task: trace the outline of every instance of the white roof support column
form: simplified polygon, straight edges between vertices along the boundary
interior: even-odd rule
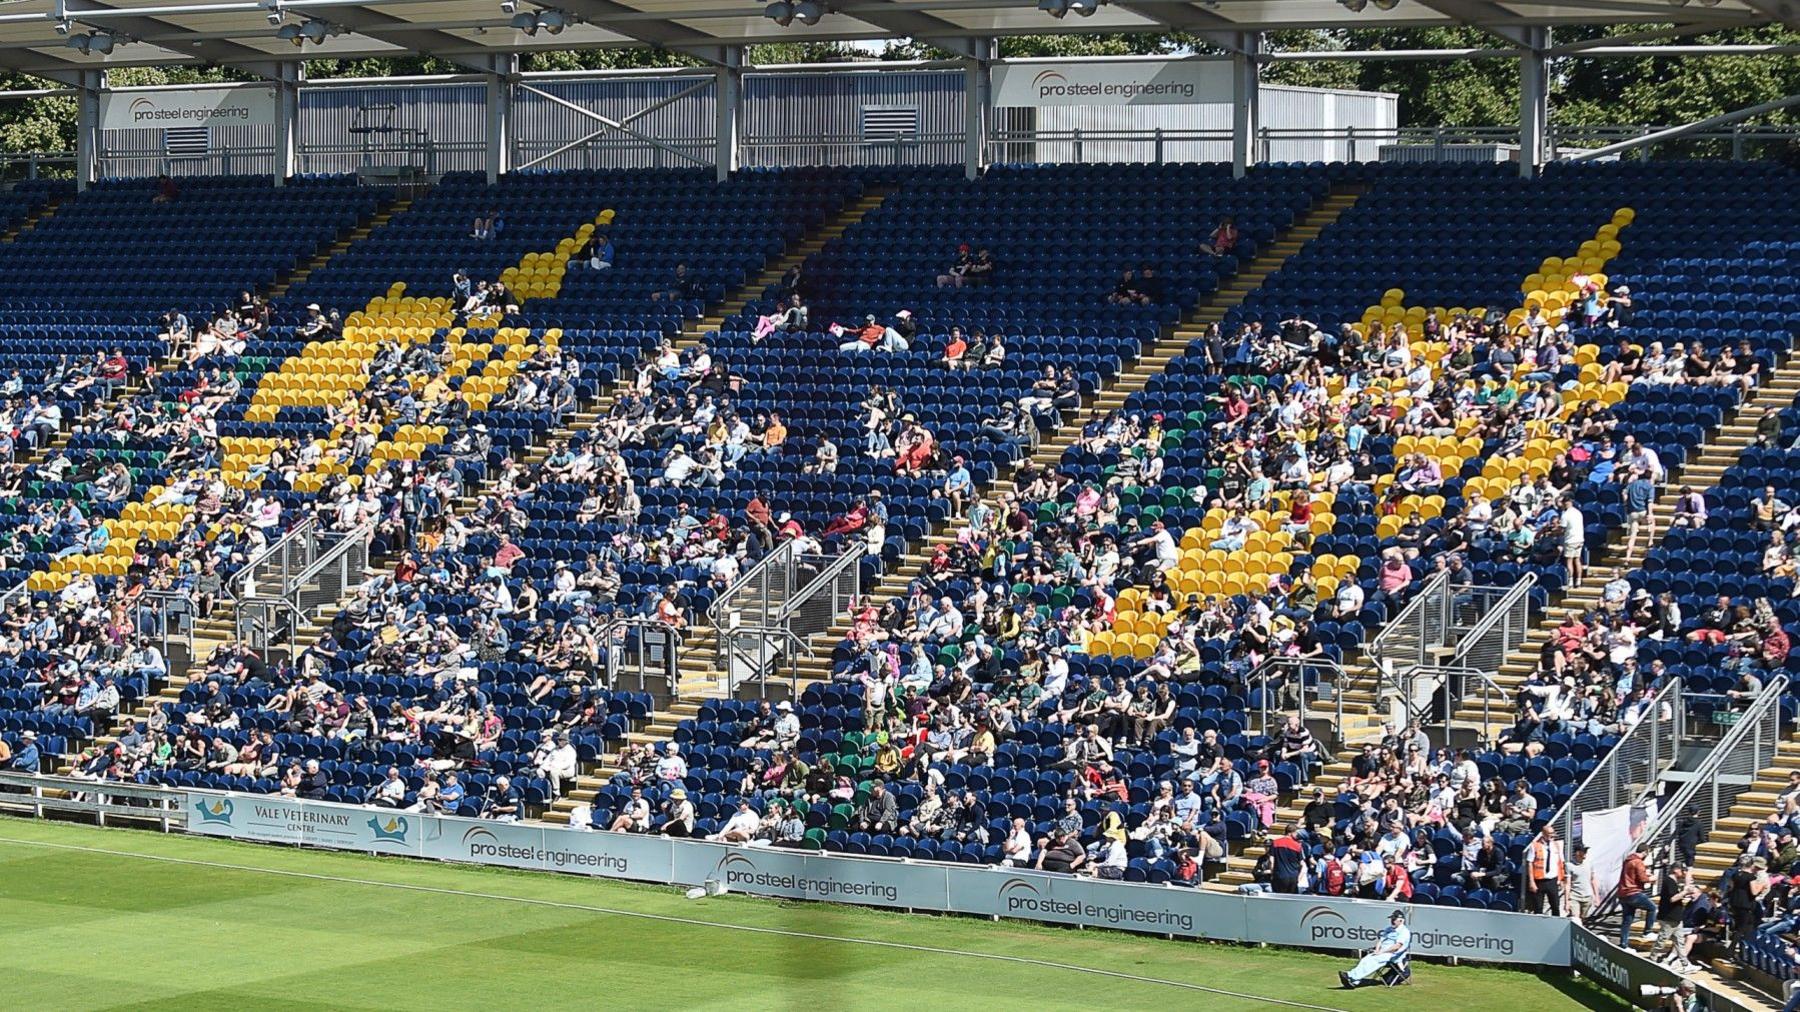
[[[276,132],[274,152],[273,180],[276,187],[282,186],[299,171],[298,161],[299,103],[300,87],[304,80],[304,63],[286,63],[281,65],[282,76],[276,83]]]
[[[1242,178],[1257,161],[1257,141],[1260,130],[1260,83],[1259,76],[1262,39],[1261,32],[1240,33],[1236,49],[1231,56],[1233,73],[1232,165],[1234,178]]]
[[[965,138],[964,166],[966,178],[973,180],[978,177],[984,165],[992,115],[992,88],[991,65],[995,52],[994,39],[971,39],[971,53],[963,60],[965,75],[965,103],[964,116]]]
[[[75,177],[78,190],[85,190],[98,179],[102,137],[100,110],[100,92],[105,88],[105,74],[98,71],[80,71],[77,83],[77,117]]]
[[[1546,27],[1523,28],[1525,45],[1520,56],[1520,106],[1518,166],[1522,178],[1534,178],[1540,166],[1551,157],[1548,142],[1549,120],[1549,49],[1551,45],[1550,29]]]
[[[743,81],[745,48],[741,46],[726,46],[723,51],[721,61],[715,68],[715,157],[716,181],[725,183],[740,165],[743,100]]]
[[[497,182],[500,176],[512,170],[514,147],[513,107],[517,77],[517,55],[499,57],[495,72],[487,74],[486,113],[486,173],[489,184]]]

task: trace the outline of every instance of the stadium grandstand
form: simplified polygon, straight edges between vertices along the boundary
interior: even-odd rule
[[[1800,621],[1800,146],[1778,95],[1679,125],[1552,126],[1552,85],[1578,61],[1794,59],[1795,46],[1682,41],[1712,32],[1800,26],[1785,2],[1718,0],[1673,12],[1613,2],[1136,0],[778,3],[728,11],[696,3],[277,0],[95,4],[21,0],[0,7],[0,71],[42,81],[8,102],[73,99],[73,148],[0,158],[0,812],[161,828],[169,837],[0,822],[0,864],[53,852],[70,863],[0,884],[0,908],[48,925],[82,888],[163,888],[147,860],[182,865],[181,889],[223,895],[226,873],[398,887],[423,923],[455,923],[434,896],[496,897],[509,881],[419,862],[402,882],[361,858],[246,848],[204,836],[565,872],[665,886],[579,898],[567,878],[518,885],[514,902],[644,919],[685,952],[669,887],[1125,929],[1106,953],[1196,937],[1391,957],[1361,983],[1416,983],[1400,1006],[1502,1007],[1499,996],[1678,1009],[1800,1008],[1800,700],[1789,628]],[[945,937],[844,920],[855,941],[1000,960],[994,972],[1093,972],[1240,1001],[1338,1008],[1337,974],[1284,955],[1161,955],[1169,980],[1005,954],[1006,925],[943,918]],[[1516,64],[1517,122],[1462,132],[1398,126],[1394,95],[1265,81],[1279,64],[1378,60]],[[1000,38],[1178,33],[1188,48],[1151,57],[1003,58]],[[1280,32],[1480,29],[1476,48],[1280,50]],[[926,59],[757,66],[751,46],[908,39]],[[682,64],[612,71],[522,69],[542,54],[650,49]],[[309,81],[306,61],[417,57],[448,73]],[[719,905],[746,932],[845,942],[771,904]],[[140,67],[228,73],[222,83],[122,88],[110,78]],[[851,1006],[895,999],[893,983],[841,996]]]

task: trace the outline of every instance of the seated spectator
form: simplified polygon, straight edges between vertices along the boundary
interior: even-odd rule
[[[966,276],[974,261],[970,245],[963,244],[958,247],[956,259],[945,271],[937,275],[936,282],[938,288],[952,287],[959,288],[964,286]]]
[[[1233,217],[1224,217],[1210,235],[1207,241],[1199,245],[1200,252],[1209,256],[1220,257],[1232,254],[1241,238]]]
[[[775,311],[759,317],[751,338],[753,344],[759,344],[776,332],[792,333],[806,330],[810,313],[798,293],[789,296]]]

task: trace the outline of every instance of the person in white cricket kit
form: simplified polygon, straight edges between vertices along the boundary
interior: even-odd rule
[[[1396,910],[1390,916],[1390,926],[1381,932],[1376,947],[1363,957],[1353,969],[1339,972],[1340,981],[1345,989],[1353,989],[1369,982],[1386,966],[1403,964],[1410,951],[1411,933],[1406,923],[1406,917],[1403,911]]]

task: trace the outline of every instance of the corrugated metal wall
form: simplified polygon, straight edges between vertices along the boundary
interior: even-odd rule
[[[1261,117],[1267,140],[1260,159],[1270,161],[1364,161],[1376,159],[1381,136],[1359,141],[1340,137],[1305,136],[1281,137],[1281,131],[1342,134],[1349,130],[1371,134],[1390,134],[1398,126],[1398,97],[1390,93],[1338,91],[1265,85],[1261,90]]]
[[[960,164],[963,158],[964,76],[961,71],[870,71],[863,72],[746,75],[744,123],[740,143],[742,165],[927,165]],[[862,135],[862,110],[866,107],[913,107],[920,114],[917,139],[866,143]]]
[[[275,132],[274,126],[215,126],[210,129],[211,150],[207,155],[171,158],[166,155],[163,129],[146,128],[103,131],[103,156],[100,167],[102,177],[142,177],[162,174],[177,175],[270,174],[274,170],[273,155]]]
[[[715,165],[715,84],[710,77],[622,78],[582,81],[530,82],[529,87],[579,105],[669,147],[668,151],[621,131],[610,130],[596,141],[563,152],[533,166],[541,168],[653,167]],[[515,165],[523,165],[596,131],[603,123],[523,87],[515,98]],[[633,120],[640,112],[660,102],[668,103]]]
[[[1220,104],[1176,106],[1073,106],[1007,110],[1001,121],[1028,133],[1033,117],[1040,137],[1035,144],[1008,144],[1003,150],[1008,161],[1034,160],[1046,162],[1125,162],[1158,160],[1173,161],[1229,161],[1233,106]],[[1339,161],[1375,159],[1378,142],[1374,138],[1358,144],[1324,134],[1342,134],[1348,126],[1360,131],[1391,131],[1397,123],[1397,96],[1382,93],[1344,92],[1265,85],[1260,90],[1262,128],[1266,131],[1261,161]],[[1154,132],[1163,131],[1160,143]]]
[[[957,70],[873,70],[748,74],[745,79],[740,162],[746,166],[819,165],[959,164],[963,158],[964,74]],[[535,163],[542,168],[710,165],[714,162],[715,87],[708,76],[630,77],[531,81],[514,98],[515,165],[523,165],[593,133],[602,123],[527,88],[562,98],[657,140],[657,145],[616,130]],[[304,88],[300,105],[300,171],[347,172],[369,165],[421,164],[429,174],[484,168],[486,88],[480,83]],[[1231,106],[1186,106],[1005,108],[995,110],[994,161],[1221,161],[1230,158]],[[1345,142],[1343,130],[1391,131],[1398,120],[1395,95],[1264,86],[1261,99],[1268,161],[1375,159],[1379,141]],[[269,173],[273,166],[274,127],[220,127],[212,135],[214,152],[204,157],[172,160],[164,156],[161,130],[106,131],[103,175]],[[918,136],[896,139],[865,139],[862,118],[867,108],[917,110]]]
[[[349,172],[363,166],[422,164],[431,175],[454,170],[482,170],[485,165],[485,84],[436,84],[302,89],[300,107],[300,171],[314,173]]]

